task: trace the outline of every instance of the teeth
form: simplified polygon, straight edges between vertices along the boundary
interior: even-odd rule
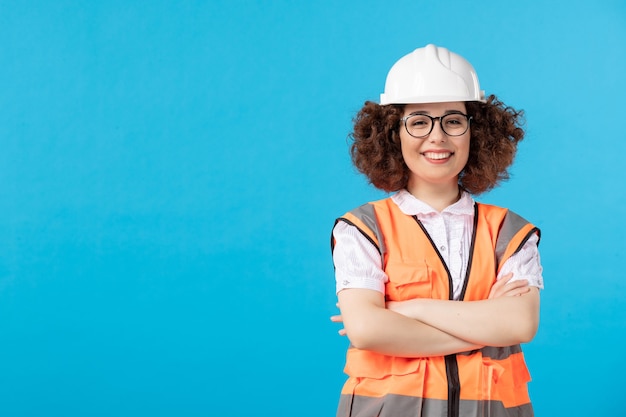
[[[424,156],[430,159],[434,159],[437,160],[449,158],[451,155],[452,154],[448,152],[444,153],[441,153],[428,152],[424,153]]]

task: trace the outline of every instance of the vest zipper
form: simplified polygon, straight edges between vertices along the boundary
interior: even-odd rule
[[[459,417],[460,388],[460,384],[458,376],[458,365],[455,354],[445,356],[446,371],[448,382],[448,417]]]
[[[455,354],[445,356],[446,372],[448,387],[448,417],[459,417],[460,409],[460,385],[457,359]],[[438,256],[448,275],[449,287],[449,300],[453,300],[453,283],[450,271],[441,254],[432,239],[419,219],[414,215],[413,217],[428,239]],[[474,220],[469,258],[464,282],[460,299],[463,300],[469,279],[470,272],[473,256],[478,214],[476,204],[474,210]]]

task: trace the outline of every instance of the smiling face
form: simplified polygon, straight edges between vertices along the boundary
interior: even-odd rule
[[[439,189],[443,191],[456,190],[458,186],[458,176],[468,161],[470,142],[470,128],[462,136],[450,136],[443,132],[439,121],[435,119],[433,128],[430,134],[423,138],[416,138],[408,134],[403,122],[400,127],[401,150],[404,160],[410,171],[407,189],[414,195],[418,195],[420,188]],[[446,102],[444,103],[411,104],[405,105],[404,116],[415,114],[422,114],[434,117],[440,117],[453,112],[460,112],[466,114],[466,107],[464,102]]]

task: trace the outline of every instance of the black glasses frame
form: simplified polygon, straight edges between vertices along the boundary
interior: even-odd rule
[[[413,113],[403,117],[401,120],[402,121],[407,132],[411,136],[417,138],[424,138],[428,136],[432,131],[435,125],[435,121],[439,121],[440,126],[443,132],[448,136],[460,136],[466,133],[470,127],[472,116],[470,116],[461,112],[450,112],[438,117],[433,117],[426,114],[420,113]],[[408,119],[415,116],[423,116],[428,117],[431,121],[430,130],[426,134],[418,136],[411,134],[407,125]],[[463,116],[467,119],[468,123],[467,128],[461,133],[455,134],[451,134],[446,131],[443,123],[443,119],[451,115],[459,115]]]

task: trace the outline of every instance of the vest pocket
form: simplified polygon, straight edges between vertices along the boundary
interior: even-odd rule
[[[343,389],[339,409],[338,416],[363,417],[401,416],[405,415],[422,416],[422,408],[425,395],[425,386],[427,359],[419,359],[400,363],[389,363],[389,368],[384,372],[359,372],[362,376],[355,376],[351,374]],[[407,414],[407,405],[411,412]],[[364,367],[360,371],[365,371]]]
[[[496,393],[499,381],[504,372],[504,368],[499,364],[489,359],[483,359],[481,386],[482,390],[481,397],[484,400],[490,400],[499,399]]]
[[[425,261],[414,261],[388,260],[385,270],[389,278],[386,290],[389,300],[406,300],[416,298],[433,298],[433,285],[434,271],[429,267]]]
[[[422,374],[425,372],[426,362],[429,360],[425,358],[408,358],[388,356],[369,351],[351,348],[348,351],[346,364],[344,370],[347,375],[354,377],[376,379],[383,379],[390,376],[394,376],[416,374]]]
[[[501,361],[497,361],[487,358],[483,358],[482,377],[482,400],[500,401],[506,407],[515,407],[529,402],[527,387],[527,382],[531,379],[521,354],[515,354]]]

